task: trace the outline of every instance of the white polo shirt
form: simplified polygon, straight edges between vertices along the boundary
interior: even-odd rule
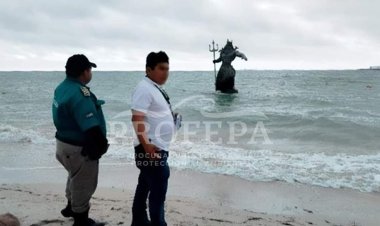
[[[163,88],[161,86],[153,81],[149,77],[144,77],[144,79],[138,83],[132,95],[131,109],[145,113],[145,118],[144,120],[147,132],[150,142],[161,149],[168,151],[169,146],[175,132],[175,127],[173,117],[169,105],[165,99],[163,95],[155,85],[156,85],[160,88]],[[136,146],[140,143],[136,135],[135,134],[134,145]]]

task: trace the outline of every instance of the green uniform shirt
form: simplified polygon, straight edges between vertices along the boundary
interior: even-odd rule
[[[104,116],[102,110],[101,105],[105,103],[103,100],[98,100],[94,94],[90,91],[88,87],[84,85],[78,80],[67,77],[64,81],[59,84],[54,93],[54,98],[52,106],[52,111],[54,124],[57,130],[56,137],[62,141],[80,145],[84,140],[84,131],[85,131],[95,126],[100,126],[105,137],[106,135],[106,126]]]

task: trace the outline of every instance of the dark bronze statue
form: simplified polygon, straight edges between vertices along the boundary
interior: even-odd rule
[[[224,93],[237,93],[238,91],[235,87],[235,74],[236,74],[235,70],[231,64],[233,60],[237,57],[239,57],[247,61],[247,57],[242,53],[238,51],[238,47],[234,47],[232,41],[227,40],[227,44],[220,50],[220,57],[212,62],[215,63],[222,62],[222,64],[218,72],[216,79],[216,84],[215,82],[216,89]]]

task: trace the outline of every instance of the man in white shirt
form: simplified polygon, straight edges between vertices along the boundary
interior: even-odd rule
[[[156,226],[167,226],[164,215],[164,206],[170,173],[169,166],[167,162],[169,145],[176,130],[176,124],[175,119],[180,117],[172,112],[169,97],[161,86],[165,83],[168,78],[169,72],[169,59],[165,52],[160,51],[156,53],[152,52],[147,56],[146,63],[146,76],[143,80],[139,82],[132,96],[132,121],[137,137],[134,141],[136,166],[140,169],[140,173],[134,199],[132,210],[133,215],[132,226],[145,226],[149,225]],[[151,223],[148,219],[146,209],[147,209],[146,202],[149,194],[149,212]]]

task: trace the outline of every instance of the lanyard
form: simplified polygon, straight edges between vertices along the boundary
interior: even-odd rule
[[[163,96],[167,103],[168,103],[171,113],[173,116],[174,118],[174,113],[173,113],[170,101],[170,99],[167,93],[162,89],[156,85],[157,84],[152,83],[160,92]],[[145,76],[149,78],[147,79],[150,79],[147,75]]]
[[[161,93],[168,104],[171,112],[173,116],[174,116],[171,105],[169,96],[168,95],[165,91],[157,86],[158,85],[153,84]]]

